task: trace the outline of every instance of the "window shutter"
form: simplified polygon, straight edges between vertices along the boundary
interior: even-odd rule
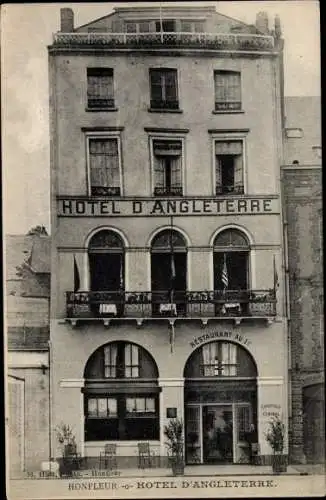
[[[165,91],[165,99],[171,101],[176,101],[177,99],[177,84],[176,71],[168,71],[164,73]]]
[[[171,158],[171,185],[175,187],[180,187],[181,185],[181,157],[179,156],[180,157]]]
[[[151,99],[155,101],[156,100],[157,101],[162,100],[162,76],[160,72],[156,71],[152,71],[150,72],[151,92]]]
[[[215,154],[218,155],[241,155],[242,153],[242,142],[240,141],[216,141],[215,144]]]
[[[181,156],[182,152],[182,145],[181,141],[160,141],[156,140],[158,141],[154,141],[154,155],[157,156]]]
[[[243,187],[243,161],[242,156],[238,155],[234,158],[234,186],[237,187]]]
[[[165,169],[164,158],[162,157],[155,157],[154,160],[154,186],[156,187],[160,187],[165,188]]]
[[[222,181],[222,166],[221,161],[217,156],[216,158],[216,162],[215,177],[215,181],[216,187],[221,187]]]

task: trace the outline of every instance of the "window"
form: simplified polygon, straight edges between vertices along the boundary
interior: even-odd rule
[[[202,347],[202,354],[203,362],[202,367],[204,376],[208,376],[212,377],[217,376],[237,376],[237,350],[236,345],[230,343],[218,342],[213,342],[207,344]]]
[[[156,363],[146,350],[132,343],[117,341],[101,347],[94,352],[87,362],[84,373],[85,381],[84,396],[85,428],[85,441],[113,440],[124,440],[159,439],[159,390],[157,382],[158,374]]]
[[[157,394],[150,397],[145,397],[136,394],[135,397],[132,393],[127,395],[119,394],[115,397],[86,397],[86,441],[113,440],[126,440],[159,439],[158,400]]]
[[[125,24],[127,34],[128,33],[147,33],[151,31],[151,26],[149,21],[141,21],[137,22],[127,21]]]
[[[229,141],[215,141],[215,170],[216,194],[222,194],[235,193],[239,194],[244,192],[243,171],[243,144],[241,140],[231,140]]]
[[[150,106],[154,109],[167,109],[174,110],[179,109],[178,93],[177,88],[177,69],[150,69],[150,87],[151,99]]]
[[[175,20],[168,20],[164,19],[166,20],[156,21],[155,25],[156,29],[156,32],[162,32],[160,31],[167,32],[175,32],[176,30],[176,25]]]
[[[181,20],[181,32],[187,33],[190,32],[202,33],[205,31],[204,28],[204,22],[200,21],[185,20]]]
[[[93,109],[110,108],[114,108],[114,99],[113,76],[113,69],[109,68],[87,68],[87,104],[88,108]]]
[[[213,244],[214,286],[214,290],[223,292],[224,289],[226,293],[233,291],[234,292],[248,289],[249,259],[250,248],[246,237],[238,229],[228,229],[219,233],[216,237]],[[235,299],[238,294],[234,294]]]
[[[117,196],[121,195],[120,163],[119,146],[119,139],[116,137],[88,137],[89,155],[90,185],[91,196]]]
[[[154,194],[156,196],[160,196],[164,195],[173,196],[178,196],[182,195],[182,140],[153,140],[154,166],[153,164]]]
[[[241,110],[241,79],[240,72],[226,71],[214,71],[215,93],[215,111],[236,110]]]
[[[105,378],[135,378],[139,377],[139,350],[137,346],[132,344],[118,344],[114,343],[104,347],[104,374]]]

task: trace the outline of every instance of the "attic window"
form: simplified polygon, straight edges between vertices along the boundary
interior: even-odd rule
[[[286,132],[286,137],[289,138],[302,138],[303,136],[303,130],[300,128],[288,128],[284,131]]]

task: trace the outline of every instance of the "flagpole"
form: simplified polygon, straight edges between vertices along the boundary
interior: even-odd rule
[[[163,30],[162,13],[162,3],[160,0],[160,10],[159,8],[160,16],[160,29],[161,39],[161,43],[163,43]]]
[[[174,289],[174,283],[175,275],[174,277],[175,271],[174,253],[173,238],[173,217],[171,214],[170,223],[170,236],[171,256],[171,281],[170,300],[171,304],[173,303]]]

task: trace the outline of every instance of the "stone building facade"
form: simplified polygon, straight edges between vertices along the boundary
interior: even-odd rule
[[[289,306],[290,374],[289,378],[291,407],[290,414],[290,431],[291,455],[294,461],[323,462],[325,450],[324,379],[324,303],[323,298],[322,191],[321,124],[321,105],[319,97],[291,97],[285,99],[286,120],[285,127],[284,160],[289,164],[282,166],[283,203],[285,246],[288,265],[287,269],[289,298]]]
[[[27,235],[7,235],[5,243],[5,268],[6,272],[5,297],[5,312],[7,387],[6,398],[8,443],[9,451],[6,456],[10,477],[19,477],[27,470],[37,470],[42,460],[48,459],[50,455],[49,430],[49,356],[48,352],[49,330],[50,270],[50,240],[49,236]]]
[[[186,463],[236,463],[249,461],[246,438],[251,423],[256,426],[261,457],[267,463],[272,453],[264,436],[271,418],[277,414],[288,424],[288,350],[284,284],[279,169],[282,162],[282,112],[283,108],[282,41],[278,17],[273,32],[269,32],[267,16],[259,13],[256,26],[249,26],[222,15],[209,7],[117,8],[114,13],[75,29],[72,10],[61,9],[61,31],[55,34],[49,53],[50,89],[52,251],[51,311],[50,326],[52,368],[51,417],[53,428],[62,422],[73,427],[79,452],[95,465],[106,443],[116,444],[119,466],[136,465],[139,442],[148,441],[155,455],[166,457],[164,427],[173,417],[182,418],[185,436]],[[51,434],[52,449],[59,455],[55,432]]]

